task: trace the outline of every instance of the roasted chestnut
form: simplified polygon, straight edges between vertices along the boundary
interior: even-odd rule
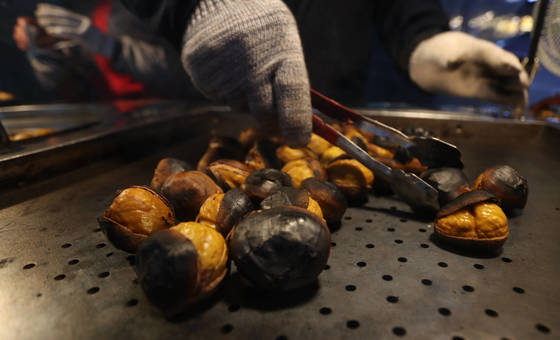
[[[210,196],[203,204],[196,219],[196,222],[211,226],[219,232],[225,237],[230,231],[232,227],[254,208],[253,204],[249,197],[239,188],[235,188],[223,194],[221,193]]]
[[[315,215],[301,208],[291,206],[289,207],[278,207],[248,215],[234,227],[229,243],[231,256],[241,274],[256,286],[262,289],[274,291],[285,291],[305,286],[315,281],[327,262],[330,251],[330,233],[325,223]]]
[[[175,173],[186,171],[192,168],[185,162],[181,160],[174,158],[164,158],[159,161],[149,186],[156,190],[161,190],[161,187],[167,178],[171,175]]]
[[[292,180],[293,184],[296,188],[300,188],[302,181],[308,178],[313,177],[321,179],[327,179],[327,175],[325,170],[317,160],[307,158],[309,159],[301,159],[292,161],[286,164],[281,170],[283,172],[289,174]]]
[[[254,202],[258,203],[268,196],[285,186],[293,186],[292,181],[289,175],[276,169],[265,168],[252,172],[242,185],[241,188]]]
[[[255,142],[258,138],[258,133],[256,129],[254,128],[250,128],[243,130],[240,134],[238,138],[239,143],[245,148],[248,149],[252,146],[253,146]]]
[[[212,163],[207,167],[206,171],[224,191],[234,188],[240,187],[252,170],[249,166],[244,163],[235,160],[223,159]]]
[[[374,174],[367,168],[358,161],[354,159],[341,159],[331,163],[327,168],[328,178],[333,183],[344,193],[349,203],[355,205],[361,204],[367,201],[367,192],[374,180]]]
[[[509,234],[508,227],[507,218],[501,208],[492,201],[496,199],[492,194],[485,191],[476,190],[464,193],[446,205],[438,212],[435,224],[435,232],[438,237],[449,244],[462,248],[478,250],[489,250],[501,247],[505,242]]]
[[[428,167],[422,164],[419,159],[415,157],[411,159],[411,160],[404,164],[395,159],[391,159],[382,157],[376,157],[377,160],[386,165],[392,168],[395,168],[418,175],[422,174],[424,171],[428,170]]]
[[[136,264],[136,271],[141,285],[149,300],[163,311],[168,316],[173,316],[183,311],[190,305],[213,293],[226,275],[228,270],[228,253],[225,240],[218,232],[207,226],[193,222],[187,222],[152,235],[138,249]]]
[[[367,139],[358,129],[351,125],[346,125],[344,128],[345,133],[343,134],[354,143],[365,151],[367,152],[368,150],[368,145],[369,143]]]
[[[458,197],[459,195],[468,190],[468,181],[465,175],[461,169],[453,168],[437,168],[435,169],[430,169],[422,174],[421,178],[438,190],[438,197],[440,206],[442,206]]]
[[[167,317],[171,317],[182,312],[196,300],[196,293],[199,261],[197,250],[193,242],[176,230],[169,229],[156,232],[146,239],[138,248],[135,261],[135,267],[139,282],[145,294],[150,302],[161,310]]]
[[[346,198],[340,189],[335,185],[327,181],[315,178],[308,178],[301,183],[301,188],[308,192],[312,198],[318,203],[322,210],[323,216],[328,224],[335,223],[341,220],[347,208],[347,202]]]
[[[310,195],[307,191],[302,190],[292,187],[283,187],[263,200],[260,205],[263,210],[270,209],[277,207],[288,206],[297,206],[307,210],[312,213],[313,213],[322,219],[324,219],[321,207]]]
[[[162,196],[150,188],[137,186],[128,188],[120,192],[109,207],[98,221],[103,231],[111,242],[118,248],[130,252],[134,253],[141,242],[150,234],[158,230],[169,228],[175,223],[175,216],[171,204]]]
[[[172,174],[164,183],[161,190],[164,195],[170,200],[174,207],[177,218],[182,221],[194,220],[198,213],[200,207],[205,200],[210,196],[217,193],[222,193],[222,190],[212,179],[202,172],[198,171],[189,171]]]
[[[204,155],[200,159],[197,165],[197,170],[202,171],[206,170],[207,166],[211,163],[217,160],[222,159],[226,159],[243,160],[245,155],[245,151],[242,145],[235,139],[230,137],[225,137],[222,136],[218,137],[213,137],[210,141],[207,149]]]
[[[475,180],[474,188],[478,190],[485,190],[494,194],[499,200],[500,206],[507,210],[514,209],[523,209],[526,203],[528,195],[528,185],[527,180],[523,177],[513,168],[507,165],[499,165],[486,170]]]
[[[311,150],[305,147],[301,148],[292,148],[286,145],[281,145],[276,150],[276,154],[277,158],[281,160],[284,164],[292,161],[306,158],[315,159],[317,158],[316,154]]]
[[[323,167],[327,167],[330,163],[339,159],[349,159],[350,157],[347,153],[338,147],[334,146],[333,146],[329,148],[321,155],[320,162]]]
[[[331,147],[331,145],[329,142],[318,135],[314,133],[312,133],[310,142],[307,146],[307,148],[311,150],[316,154],[318,155],[322,155],[327,149]]]
[[[276,149],[278,145],[268,140],[258,140],[254,145],[247,154],[245,159],[245,163],[251,167],[256,170],[264,168],[280,168],[281,164],[280,160],[276,157]]]

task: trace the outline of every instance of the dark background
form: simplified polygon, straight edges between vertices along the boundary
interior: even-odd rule
[[[455,109],[459,107],[479,112],[497,110],[497,107],[485,102],[424,93],[415,87],[402,75],[395,72],[391,61],[385,53],[378,40],[374,37],[372,44],[375,52],[371,55],[367,86],[365,90],[364,97],[370,106],[392,106],[406,103],[410,105],[431,108]],[[18,50],[12,38],[12,30],[17,16],[32,16],[37,0],[0,0],[0,90],[12,93],[16,96],[18,104],[25,103],[51,102],[55,98],[50,98],[41,90],[23,53]],[[504,15],[523,15],[531,13],[535,1],[519,0],[442,0],[442,4],[450,17],[462,15],[464,24],[460,29],[477,36],[490,39],[522,58],[527,54],[530,39],[529,34],[525,34],[503,40],[496,40],[487,32],[472,29],[466,24],[469,20],[489,11],[493,12],[495,16]],[[530,103],[534,103],[544,98],[560,93],[560,79],[541,67],[530,89]],[[58,3],[59,1],[46,1],[42,2]]]

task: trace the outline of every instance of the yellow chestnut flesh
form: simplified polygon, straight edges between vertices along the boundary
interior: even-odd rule
[[[213,228],[217,227],[216,226],[216,221],[221,204],[221,203],[225,195],[226,194],[220,193],[213,195],[206,199],[206,200],[201,207],[198,215],[196,219],[196,222],[207,225]]]
[[[198,253],[199,260],[198,279],[198,291],[203,293],[214,288],[225,275],[227,271],[228,252],[225,240],[221,234],[212,228],[206,225],[194,222],[183,222],[170,229],[178,231],[183,235],[189,239],[194,245]]]
[[[292,180],[294,187],[299,188],[301,187],[301,184],[305,179],[310,178],[326,179],[326,173],[318,161],[310,159],[298,159],[300,160],[295,160],[288,163],[280,170],[288,174],[289,174]]]
[[[148,235],[158,230],[166,228],[174,224],[174,215],[172,210],[164,200],[163,200],[154,192],[141,187],[134,187],[123,190],[114,200],[105,214],[105,217],[121,225],[126,227],[135,233]]]
[[[307,146],[307,148],[314,152],[315,154],[320,155],[324,153],[327,149],[331,147],[331,145],[329,142],[318,135],[314,133],[312,133],[310,142]]]

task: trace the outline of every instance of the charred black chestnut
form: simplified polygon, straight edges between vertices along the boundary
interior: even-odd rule
[[[217,193],[222,193],[222,190],[212,179],[202,172],[198,171],[189,171],[172,174],[164,183],[161,190],[164,195],[170,200],[174,207],[177,218],[182,221],[194,220],[198,213],[200,207],[205,200],[210,196]]]
[[[438,190],[439,195],[438,197],[440,206],[442,206],[458,197],[459,195],[468,190],[468,181],[465,175],[461,169],[453,168],[439,168],[435,169],[430,169],[423,173],[421,178]]]
[[[329,224],[339,222],[344,214],[347,207],[347,202],[346,198],[340,189],[335,185],[327,181],[314,178],[308,178],[302,182],[302,189],[306,190],[310,195],[320,206],[325,219]]]
[[[274,208],[249,215],[234,228],[229,242],[231,255],[240,273],[256,286],[262,289],[274,291],[285,291],[301,287],[313,283],[324,267],[328,259],[330,251],[330,233],[325,223],[315,215],[301,208],[295,207]]]
[[[150,188],[144,187],[132,187],[121,191],[113,201],[109,208],[105,211],[104,216],[98,219],[100,226],[109,239],[117,248],[134,253],[141,242],[150,234],[159,230],[168,228],[175,223],[175,216],[171,204],[162,196]]]
[[[500,200],[500,204],[505,210],[514,209],[523,209],[526,203],[528,195],[528,185],[527,180],[523,177],[513,168],[507,165],[500,165],[485,170],[477,179],[474,186],[475,189],[484,190],[491,192]]]
[[[185,310],[194,300],[198,274],[198,253],[193,242],[176,230],[163,230],[153,234],[140,245],[136,257],[136,271],[140,285],[150,302],[160,309],[167,317],[171,317]]]
[[[277,207],[288,206],[296,206],[305,209],[323,219],[323,215],[322,210],[318,202],[313,199],[307,191],[302,190],[292,187],[283,187],[263,200],[261,203],[261,207],[263,210],[270,209]]]
[[[263,199],[275,192],[283,186],[293,186],[292,181],[289,175],[279,170],[267,168],[263,168],[252,173],[247,177],[245,183],[240,187],[253,201],[258,203]]]
[[[159,161],[151,181],[150,187],[156,190],[161,190],[161,187],[167,178],[171,175],[175,173],[186,171],[192,168],[185,162],[181,160],[174,158],[164,158]]]
[[[215,194],[211,196],[204,202],[196,219],[196,222],[208,225],[213,227],[225,237],[230,232],[231,228],[247,215],[251,211],[254,209],[253,203],[247,195],[239,188],[235,188],[224,194]]]
[[[207,167],[206,171],[224,191],[234,188],[240,187],[245,181],[247,177],[252,171],[252,169],[244,163],[235,160],[225,159],[221,159],[212,163]]]

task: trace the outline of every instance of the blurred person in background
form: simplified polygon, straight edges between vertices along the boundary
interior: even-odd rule
[[[195,93],[182,67],[177,51],[164,39],[149,31],[143,23],[125,9],[119,1],[107,0],[91,1],[67,2],[64,7],[48,4],[38,4],[35,18],[19,17],[13,31],[13,37],[19,49],[24,51],[41,86],[55,96],[69,101],[102,100],[155,97],[162,98],[181,98]]]
[[[376,28],[381,40],[400,71],[412,82],[425,91],[489,100],[505,104],[526,105],[528,81],[526,73],[515,56],[492,43],[458,32],[449,31],[447,18],[437,0],[416,1],[410,0],[379,1],[359,0],[343,3],[336,0],[193,0],[175,1],[121,0],[126,8],[151,31],[166,39],[168,44],[179,54],[184,69],[196,88],[209,99],[249,110],[260,123],[263,132],[281,134],[290,146],[304,145],[308,142],[311,130],[310,82],[316,89],[346,102],[351,102],[352,95],[363,94],[370,52],[370,39],[372,24]],[[117,28],[126,27],[125,22],[118,21],[112,31],[105,11],[96,9],[90,17],[56,6],[39,4],[36,15],[39,26],[62,43],[74,41],[87,52],[104,62],[95,61],[102,74],[107,61],[118,71],[126,71],[145,86],[153,80],[156,84],[162,79],[160,73],[152,70],[177,70],[177,65],[160,56],[173,53],[146,53],[149,43],[116,34]],[[183,89],[167,81],[160,83],[170,90]],[[105,8],[107,1],[101,1],[96,8]]]

